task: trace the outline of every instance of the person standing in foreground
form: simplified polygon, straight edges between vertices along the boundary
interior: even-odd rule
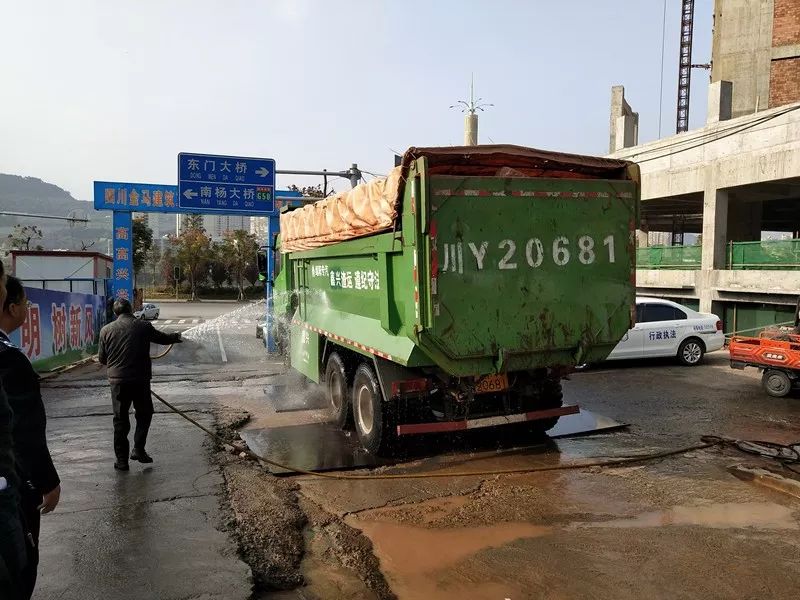
[[[23,572],[27,564],[27,546],[20,513],[18,485],[13,449],[12,424],[13,415],[2,385],[2,380],[10,370],[4,358],[5,352],[0,351],[0,598],[11,600],[23,599]],[[0,304],[4,303],[6,296],[4,267],[0,261]]]
[[[3,348],[3,362],[11,368],[11,374],[3,377],[3,384],[13,415],[13,444],[17,473],[21,482],[19,490],[23,524],[30,537],[32,545],[28,554],[28,565],[23,574],[24,597],[29,598],[33,593],[36,581],[39,558],[38,546],[41,514],[52,512],[59,502],[61,489],[60,480],[51,458],[46,439],[46,415],[39,385],[39,377],[29,360],[21,350],[10,341],[9,335],[23,324],[28,316],[28,303],[21,281],[14,277],[8,277],[6,283],[7,295],[0,312],[0,344]]]
[[[100,332],[98,354],[99,363],[107,365],[107,374],[111,389],[114,414],[114,449],[116,457],[115,469],[126,472],[129,468],[128,459],[129,444],[128,435],[130,430],[129,411],[132,404],[135,410],[136,424],[133,449],[129,458],[146,464],[154,461],[144,449],[153,413],[153,407],[150,389],[152,366],[149,352],[151,343],[167,345],[182,342],[180,333],[168,334],[155,329],[149,322],[136,319],[132,313],[132,306],[128,300],[119,299],[114,302],[113,311],[117,319],[103,327]]]

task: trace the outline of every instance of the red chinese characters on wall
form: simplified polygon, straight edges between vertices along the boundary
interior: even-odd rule
[[[69,347],[72,349],[77,349],[82,348],[81,331],[81,318],[82,310],[80,305],[76,305],[72,304],[69,309]]]
[[[66,307],[63,303],[59,306],[52,302],[51,309],[51,319],[53,342],[53,351],[56,355],[66,349],[67,343],[67,312]]]
[[[84,308],[84,325],[83,329],[84,333],[83,338],[84,345],[91,345],[94,341],[94,310],[92,305],[87,304]]]
[[[40,316],[40,308],[38,304],[31,304],[28,310],[28,316],[21,328],[21,343],[22,349],[30,360],[34,360],[41,355],[41,339]]]

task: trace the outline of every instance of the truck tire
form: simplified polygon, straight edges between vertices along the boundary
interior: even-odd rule
[[[560,408],[563,404],[563,393],[560,379],[547,378],[542,385],[542,400],[540,410],[555,408]],[[561,417],[550,417],[552,418],[543,419],[531,422],[529,428],[537,432],[546,432],[553,428],[558,422]]]
[[[704,343],[700,339],[692,337],[687,339],[682,342],[677,353],[677,357],[680,363],[685,366],[697,366],[702,362],[705,351]]]
[[[390,405],[383,401],[380,385],[372,368],[367,363],[361,363],[357,369],[353,380],[352,403],[356,430],[362,446],[371,454],[378,455],[387,453],[396,437],[395,428],[396,424],[394,415]]]
[[[334,352],[328,356],[325,373],[325,386],[326,398],[329,404],[333,417],[333,422],[339,427],[345,430],[352,422],[352,413],[351,409],[349,380],[344,361],[338,353]]]
[[[762,384],[765,390],[770,396],[777,397],[784,397],[788,395],[792,388],[792,382],[788,375],[783,371],[772,369],[767,369],[762,376]]]

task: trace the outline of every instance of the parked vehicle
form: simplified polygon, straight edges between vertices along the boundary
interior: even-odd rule
[[[158,306],[154,304],[150,303],[144,303],[141,310],[134,312],[134,317],[145,320],[155,320],[159,318],[160,310]]]
[[[701,363],[705,354],[722,349],[725,342],[721,319],[717,315],[700,313],[677,303],[662,299],[641,297],[636,298],[636,323],[624,336],[607,358],[612,360],[663,357],[676,357],[680,363],[689,366],[694,366]]]
[[[800,300],[798,300],[795,312],[794,327],[766,327],[757,337],[735,336],[731,339],[729,349],[730,353],[731,367],[742,370],[748,366],[757,367],[762,373],[762,386],[769,395],[775,397],[786,397],[797,385],[800,378]]]
[[[282,253],[282,269],[275,279],[274,319],[279,347],[287,348],[291,366],[324,387],[337,424],[347,428],[353,422],[361,443],[371,453],[387,452],[399,436],[519,423],[542,432],[554,426],[560,416],[577,412],[577,406],[562,406],[561,378],[581,363],[604,360],[633,323],[635,291],[634,231],[638,223],[639,168],[631,162],[548,152],[514,146],[411,148],[389,177],[281,215],[281,233],[270,249]],[[268,248],[263,248],[258,259],[264,273]]]

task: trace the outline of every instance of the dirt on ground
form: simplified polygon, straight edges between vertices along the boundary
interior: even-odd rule
[[[244,554],[262,587],[297,587],[297,598],[415,598],[471,599],[570,598],[794,598],[800,581],[800,506],[797,499],[735,478],[728,469],[741,463],[775,467],[772,462],[744,455],[728,446],[686,452],[670,458],[634,465],[507,475],[371,481],[328,480],[304,476],[291,479],[271,476],[255,463],[232,458],[223,466]],[[512,452],[448,453],[373,472],[485,470],[564,465],[589,458],[619,457],[697,444],[704,433],[790,442],[800,438],[799,400],[777,401],[761,398],[746,378],[713,364],[696,370],[677,367],[612,369],[575,376],[566,388],[569,400],[634,426],[623,432],[567,440]]]
[[[276,481],[262,473],[258,467],[233,458],[222,466],[230,505],[235,519],[235,534],[241,553],[252,570],[254,582],[259,589],[275,590],[292,589],[302,584],[304,580],[300,568],[304,552],[303,531],[308,520],[298,504],[296,494],[289,481]]]
[[[328,513],[320,506],[298,494],[299,486],[292,479],[275,477],[253,459],[240,456],[236,450],[222,448],[215,457],[224,475],[227,502],[228,528],[237,541],[240,553],[251,568],[255,592],[294,589],[302,586],[302,598],[349,598],[353,600],[391,600],[395,598],[383,575],[369,539],[338,516]],[[243,442],[239,440],[237,430],[249,420],[249,413],[223,407],[215,412],[217,434],[227,442],[239,448]]]

